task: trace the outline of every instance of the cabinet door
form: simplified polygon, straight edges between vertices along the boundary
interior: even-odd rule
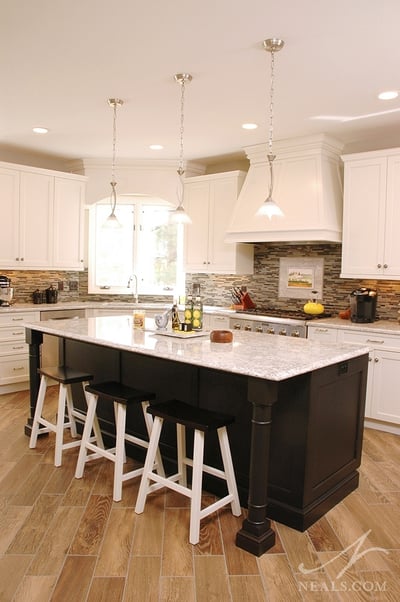
[[[30,172],[21,172],[20,177],[20,268],[33,268],[50,267],[52,263],[52,232],[53,210],[54,178],[48,175]]]
[[[19,171],[5,168],[0,168],[0,197],[1,219],[0,254],[0,266],[4,268],[9,268],[18,266],[19,256]]]
[[[344,182],[344,201],[342,255],[341,277],[383,277],[384,251],[384,232],[385,218],[387,161],[386,156],[366,159],[356,160],[345,163]]]
[[[385,350],[376,350],[374,354],[373,363],[373,380],[371,406],[371,417],[380,420],[400,424],[400,398],[399,394],[400,386],[400,352]]]
[[[56,177],[55,182],[54,205],[54,249],[53,254],[54,262],[54,267],[64,269],[70,269],[83,270],[84,266],[83,259],[84,208],[85,183],[82,180]]]
[[[400,278],[400,237],[399,233],[400,223],[400,155],[388,157],[387,195],[386,205],[385,228],[384,259],[384,273],[387,278]]]
[[[191,272],[203,272],[210,271],[210,260],[208,251],[209,245],[209,207],[210,185],[208,181],[203,182],[194,182],[185,184],[185,198],[184,205],[185,209],[192,220],[192,224],[185,226],[185,261],[186,271]]]

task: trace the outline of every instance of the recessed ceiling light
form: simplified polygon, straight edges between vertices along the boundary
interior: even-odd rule
[[[152,150],[162,150],[163,148],[163,146],[159,144],[152,144],[148,147]]]
[[[254,123],[244,123],[243,125],[242,123],[242,128],[245,129],[250,130],[257,129],[258,127],[258,125]]]
[[[382,100],[389,100],[397,98],[399,94],[397,91],[385,91],[378,94],[378,98]]]
[[[35,133],[40,134],[45,134],[49,132],[48,128],[42,127],[35,127],[31,130]]]

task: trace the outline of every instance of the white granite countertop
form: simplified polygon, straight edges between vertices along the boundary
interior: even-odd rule
[[[153,319],[146,319],[146,330],[133,329],[132,316],[118,316],[68,320],[46,321],[38,323],[25,323],[26,327],[46,333],[76,340],[139,353],[208,368],[276,381],[280,381],[369,353],[368,347],[345,344],[328,344],[305,339],[289,338],[251,332],[234,331],[232,343],[211,343],[207,332],[202,337],[181,339],[156,333]]]

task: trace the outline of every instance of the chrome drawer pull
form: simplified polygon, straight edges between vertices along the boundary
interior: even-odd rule
[[[386,342],[383,340],[377,340],[371,339],[367,339],[367,343],[383,344]]]

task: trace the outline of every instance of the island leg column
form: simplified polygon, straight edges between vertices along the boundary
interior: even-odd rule
[[[236,535],[236,545],[255,555],[260,556],[275,544],[275,533],[272,529],[270,520],[266,516],[267,503],[270,439],[272,420],[272,405],[277,401],[278,391],[278,383],[249,377],[248,390],[248,399],[253,405],[249,479],[248,516],[243,522],[241,530]]]
[[[40,366],[40,347],[43,341],[43,333],[29,329],[26,329],[26,335],[25,339],[29,346],[29,366],[30,388],[30,411],[28,419],[24,429],[25,435],[30,436],[31,434],[31,428],[36,406],[36,401],[40,383],[40,376],[37,371]]]

